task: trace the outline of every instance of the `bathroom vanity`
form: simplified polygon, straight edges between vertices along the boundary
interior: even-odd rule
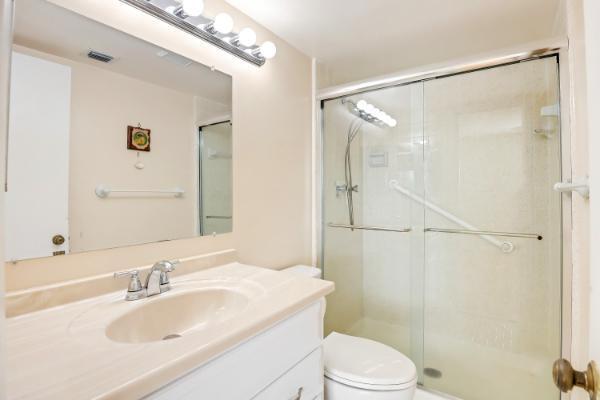
[[[46,399],[131,399],[135,398],[236,400],[255,399],[321,399],[323,388],[323,363],[321,345],[323,334],[324,296],[333,291],[333,283],[235,263],[185,275],[173,280],[171,290],[162,294],[135,301],[125,301],[123,291],[8,319],[8,377],[9,398]]]

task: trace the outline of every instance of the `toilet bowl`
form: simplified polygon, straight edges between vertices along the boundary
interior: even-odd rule
[[[394,349],[381,343],[363,338],[332,332],[324,341],[323,345],[325,361],[325,400],[412,400],[417,386],[417,374],[415,365],[410,359]]]
[[[333,332],[323,341],[325,376],[325,400],[412,400],[416,391],[417,381],[417,374],[416,367],[410,359],[396,350],[379,342],[363,338]],[[321,278],[321,269],[299,265],[286,269],[289,273],[317,278]]]

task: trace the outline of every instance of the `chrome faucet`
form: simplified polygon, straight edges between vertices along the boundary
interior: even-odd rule
[[[118,272],[114,273],[114,278],[129,276],[130,280],[125,300],[129,301],[133,301],[160,294],[171,289],[168,273],[175,271],[175,265],[179,263],[179,261],[173,261],[163,260],[156,263],[152,266],[146,279],[145,285],[142,285],[139,276],[139,271],[137,270]]]
[[[148,297],[162,293],[171,289],[168,273],[174,271],[176,262],[172,262],[167,260],[162,260],[153,265],[147,277],[145,285],[146,291],[146,296]]]

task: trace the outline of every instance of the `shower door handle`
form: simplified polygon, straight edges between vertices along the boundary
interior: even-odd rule
[[[595,362],[591,361],[588,365],[586,371],[580,371],[574,370],[570,362],[565,359],[560,359],[554,362],[552,374],[555,385],[563,392],[566,393],[570,392],[575,387],[579,387],[585,390],[589,395],[591,400],[598,400],[600,392],[600,376]]]
[[[353,230],[358,230],[377,231],[388,232],[407,233],[413,230],[410,228],[396,228],[376,226],[356,225],[348,224],[328,223],[327,226],[334,228],[341,228]]]

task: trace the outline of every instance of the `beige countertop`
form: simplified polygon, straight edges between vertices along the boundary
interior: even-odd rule
[[[172,282],[173,289],[167,293],[140,301],[126,302],[122,291],[41,311],[7,319],[8,347],[7,383],[9,399],[131,399],[145,396],[279,322],[333,291],[334,283],[236,263],[232,263],[179,277]],[[245,291],[251,299],[243,312],[210,327],[192,331],[175,340],[130,344],[118,343],[106,338],[105,330],[109,323],[141,304],[165,296],[175,296],[183,291],[205,287],[216,285]]]

